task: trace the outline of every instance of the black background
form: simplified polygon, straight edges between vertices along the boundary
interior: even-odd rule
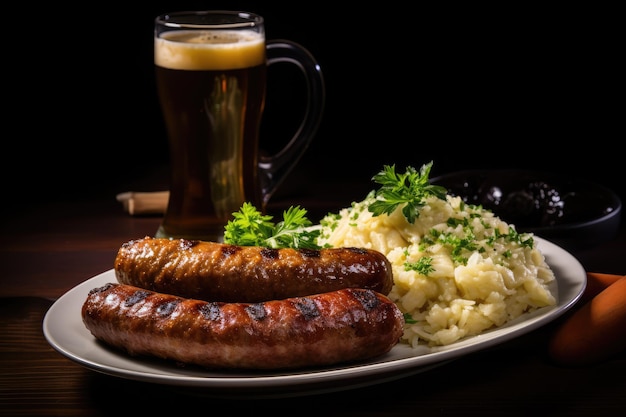
[[[364,190],[371,189],[370,178],[386,164],[419,166],[433,160],[432,176],[469,168],[535,168],[590,179],[623,193],[623,63],[623,43],[619,41],[616,10],[521,8],[494,9],[456,8],[446,3],[439,8],[404,8],[400,2],[386,2],[380,6],[352,8],[300,2],[281,8],[259,8],[255,2],[167,1],[146,2],[144,6],[114,1],[77,8],[50,4],[39,7],[15,6],[4,19],[16,28],[5,33],[5,102],[2,177],[9,200],[27,203],[60,198],[83,198],[138,189],[146,178],[163,175],[168,159],[166,141],[155,92],[152,57],[153,18],[164,12],[188,9],[235,9],[256,12],[265,17],[267,39],[286,38],[304,45],[318,60],[324,73],[327,95],[326,110],[318,135],[280,192],[323,192],[323,185],[339,184],[346,178],[363,178]],[[264,132],[266,148],[278,148],[289,127],[296,88],[284,87],[276,77],[271,80]],[[346,190],[346,202],[362,197],[360,188]]]

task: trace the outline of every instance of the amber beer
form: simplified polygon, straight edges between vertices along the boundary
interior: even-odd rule
[[[238,210],[246,200],[260,208],[263,202],[258,180],[258,133],[264,105],[266,84],[266,52],[264,34],[252,31],[181,31],[165,32],[155,39],[155,59],[157,88],[169,141],[171,170],[170,197],[166,215],[156,236],[199,238],[206,240],[219,240],[232,213]]]

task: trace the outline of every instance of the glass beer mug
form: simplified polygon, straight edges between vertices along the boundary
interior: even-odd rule
[[[302,45],[286,40],[265,40],[264,18],[253,13],[230,11],[194,11],[169,13],[155,19],[154,51],[157,91],[168,136],[170,164],[170,191],[167,209],[156,236],[199,240],[222,241],[225,225],[245,202],[250,202],[263,213],[272,194],[299,160],[316,133],[323,114],[325,97],[324,82],[320,67],[313,56]],[[268,68],[278,62],[292,63],[303,73],[306,98],[306,110],[298,129],[282,149],[271,156],[260,153],[260,127],[265,104]]]

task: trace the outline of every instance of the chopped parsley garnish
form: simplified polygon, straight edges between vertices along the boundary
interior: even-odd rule
[[[412,317],[410,313],[405,313],[403,314],[405,322],[405,323],[410,324],[414,324],[418,322],[414,319]]]
[[[432,258],[425,256],[414,262],[405,262],[404,267],[405,271],[409,271],[413,270],[423,275],[428,276],[429,273],[435,270],[432,264]]]

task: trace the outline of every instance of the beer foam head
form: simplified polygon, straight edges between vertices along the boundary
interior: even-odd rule
[[[257,66],[265,63],[265,45],[263,35],[253,31],[171,31],[162,33],[159,37],[155,37],[155,47],[154,54],[155,64],[164,68],[188,70],[213,70],[238,69]]]

